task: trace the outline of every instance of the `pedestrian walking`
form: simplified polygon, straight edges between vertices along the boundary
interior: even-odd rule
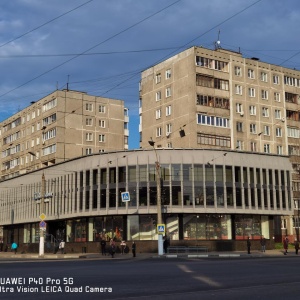
[[[2,237],[0,240],[0,252],[4,251],[3,250],[3,245],[4,243]]]
[[[18,246],[17,243],[13,242],[11,246],[11,249],[14,250],[15,255],[16,254]]]
[[[250,252],[251,248],[251,244],[250,237],[248,237],[247,242],[247,248],[248,254],[252,254]]]
[[[65,245],[65,244],[64,240],[61,240],[59,245],[59,249],[61,253],[61,254],[65,254],[65,249],[64,251]]]
[[[169,245],[169,241],[166,235],[164,238],[163,246],[165,255],[166,254],[167,254],[168,249]]]
[[[113,259],[116,251],[116,246],[114,241],[112,240],[111,239],[110,245],[111,255]]]
[[[102,239],[100,243],[101,249],[102,256],[103,255],[107,256],[106,255],[106,243],[105,239]]]
[[[133,240],[132,247],[132,251],[133,257],[136,257],[136,244]]]
[[[288,237],[285,237],[284,241],[283,242],[284,251],[284,255],[287,255],[288,251],[288,246],[289,242]]]
[[[123,255],[125,252],[126,244],[127,243],[123,240],[120,245],[121,247],[121,254]]]
[[[297,241],[296,239],[294,243],[295,249],[295,254],[298,255],[299,245],[298,239]]]
[[[261,243],[261,251],[264,252],[265,252],[266,248],[266,240],[263,235],[261,238],[260,245]]]

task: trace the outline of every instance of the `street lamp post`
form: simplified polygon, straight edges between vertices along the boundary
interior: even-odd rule
[[[42,177],[41,195],[40,212],[40,217],[44,212],[44,206],[45,188],[45,177],[43,172]],[[40,233],[39,250],[39,256],[43,256],[44,254],[44,231],[42,227],[40,225]]]
[[[161,225],[162,223],[162,218],[161,199],[161,182],[160,169],[160,165],[158,157],[157,152],[154,146],[155,146],[155,142],[151,140],[147,142],[153,147],[156,157],[155,168],[156,166],[156,174],[157,194],[157,225]],[[163,255],[163,236],[158,231],[158,255]]]

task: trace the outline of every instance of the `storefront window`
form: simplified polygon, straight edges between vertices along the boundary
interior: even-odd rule
[[[235,219],[235,232],[236,238],[237,240],[242,239],[246,239],[249,237],[252,239],[260,239],[262,234],[261,231],[261,227],[260,216],[243,216],[237,215]]]
[[[139,220],[139,230],[140,240],[157,240],[157,236],[156,229],[157,219],[156,215],[140,215]]]

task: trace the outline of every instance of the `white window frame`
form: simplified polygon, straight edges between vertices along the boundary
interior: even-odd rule
[[[170,97],[172,95],[171,88],[172,87],[167,87],[166,90],[166,98]]]
[[[93,141],[93,133],[89,132],[86,132],[86,141]]]
[[[157,109],[156,112],[156,119],[160,119],[161,117],[161,109]]]
[[[250,105],[249,107],[249,111],[250,115],[256,115],[256,106],[254,105]]]
[[[252,123],[251,122],[249,128],[250,126],[250,133],[255,134],[257,133],[257,129],[256,124]]]
[[[270,126],[266,125],[264,125],[263,134],[266,136],[270,136]]]
[[[261,81],[266,82],[268,82],[268,74],[265,72],[261,72]]]
[[[248,78],[253,79],[255,79],[255,74],[253,69],[248,69]]]
[[[274,101],[279,102],[281,102],[280,95],[280,93],[278,92],[274,92]]]
[[[264,153],[270,153],[270,144],[264,144]]]
[[[171,105],[167,105],[169,106],[166,106],[166,116],[170,116],[171,114]]]
[[[235,87],[235,93],[239,95],[242,95],[242,91],[243,89],[241,85],[236,84]]]
[[[155,76],[155,80],[156,84],[157,84],[161,82],[161,73],[157,73]]]
[[[250,151],[255,152],[257,152],[257,143],[255,142],[250,142]]]
[[[171,69],[167,69],[165,72],[165,77],[166,79],[170,79],[171,77]]]
[[[86,126],[92,126],[93,124],[93,119],[91,118],[86,118]]]
[[[268,100],[268,91],[266,90],[261,90],[261,98],[264,100]]]
[[[282,128],[281,127],[277,127],[275,128],[276,136],[277,137],[282,137]]]
[[[279,75],[274,74],[273,77],[273,84],[279,85],[280,83],[280,79]]]
[[[156,137],[160,137],[162,134],[162,128],[161,127],[157,127],[156,130]]]
[[[98,141],[102,143],[105,142],[105,135],[104,134],[100,134],[98,140]]]
[[[166,124],[166,135],[170,135],[168,134],[172,133],[172,124],[170,123],[168,124]]]
[[[105,120],[99,120],[99,127],[101,128],[105,128],[106,127],[105,122]]]
[[[105,105],[99,105],[99,113],[105,113],[106,112],[106,108]]]
[[[266,107],[262,107],[262,116],[265,117],[269,117],[269,109]]]
[[[281,119],[281,110],[275,109],[275,119]]]
[[[255,88],[251,87],[249,88],[248,89],[248,93],[249,97],[255,97]]]
[[[236,103],[236,112],[239,113],[243,112],[243,107],[241,103]]]
[[[161,91],[157,91],[156,94],[156,101],[160,101],[161,99]]]
[[[241,67],[237,66],[234,67],[234,72],[235,76],[237,76],[241,77],[242,75],[242,71]]]

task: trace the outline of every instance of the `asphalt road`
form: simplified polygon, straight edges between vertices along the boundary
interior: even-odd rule
[[[190,260],[182,259],[112,260],[37,261],[33,262],[24,261],[20,262],[0,262],[0,300],[13,299],[65,299],[79,299],[83,300],[90,299],[164,299],[168,300],[189,299],[199,299],[203,300],[210,299],[271,299],[298,299],[300,294],[300,282],[299,265],[300,261],[298,257],[282,257],[278,258],[226,259],[200,259]]]

